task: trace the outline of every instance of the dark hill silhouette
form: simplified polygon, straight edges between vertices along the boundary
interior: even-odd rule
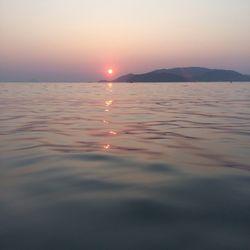
[[[250,77],[248,77],[245,75],[243,75],[235,71],[229,70],[212,70],[198,77],[198,80],[203,81],[245,81],[250,80]]]
[[[116,82],[209,82],[230,81],[250,81],[250,76],[242,74],[238,72],[230,70],[214,69],[203,68],[199,67],[190,67],[186,68],[181,68],[161,69],[141,74],[129,74],[121,76],[113,81]]]

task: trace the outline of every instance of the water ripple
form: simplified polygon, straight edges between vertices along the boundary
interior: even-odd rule
[[[250,188],[250,83],[229,84],[225,83],[132,84],[36,83],[0,83],[0,90],[0,157],[0,248],[13,250],[22,249],[97,249],[144,250],[157,249],[250,249],[249,233],[250,229],[250,202],[249,198]]]

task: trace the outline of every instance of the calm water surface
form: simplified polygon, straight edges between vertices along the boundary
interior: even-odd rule
[[[101,249],[116,250],[216,249],[250,249],[250,83],[152,84],[118,84],[14,83],[0,83],[0,92],[0,249],[7,250]]]

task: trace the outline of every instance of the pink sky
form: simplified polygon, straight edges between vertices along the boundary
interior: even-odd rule
[[[183,66],[198,66],[233,69],[250,74],[250,2],[246,0],[231,1],[219,0],[206,0],[202,1],[194,0],[187,1],[175,0],[123,0],[92,0],[86,1],[74,0],[70,1],[62,0],[22,0],[1,0],[0,7],[0,80],[5,81],[11,80],[22,81],[35,79],[43,81],[89,81],[101,79],[105,76],[104,72],[107,67],[113,67],[117,76],[121,74],[132,72],[143,72],[159,68],[163,68]]]

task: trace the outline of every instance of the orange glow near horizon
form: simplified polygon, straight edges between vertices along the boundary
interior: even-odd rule
[[[113,69],[115,68],[108,66],[110,67],[106,67],[105,70],[105,74],[107,78],[107,79],[111,79],[114,75],[115,70]]]
[[[109,68],[107,72],[108,72],[109,75],[113,75],[113,69]]]
[[[156,0],[138,1],[131,0],[121,1],[102,1],[98,0],[74,1],[52,1],[48,0],[40,1],[0,0],[0,73],[1,81],[25,81],[35,79],[42,82],[65,81],[75,82],[105,80],[110,81],[124,74],[149,72],[155,69],[196,66],[212,68],[224,68],[238,70],[243,73],[250,74],[250,59],[250,32],[246,32],[250,22],[250,7],[249,0],[228,1],[204,0],[201,5],[197,0],[184,1],[180,0],[172,1]],[[230,2],[225,8],[224,2]],[[236,18],[231,20],[231,16]]]

